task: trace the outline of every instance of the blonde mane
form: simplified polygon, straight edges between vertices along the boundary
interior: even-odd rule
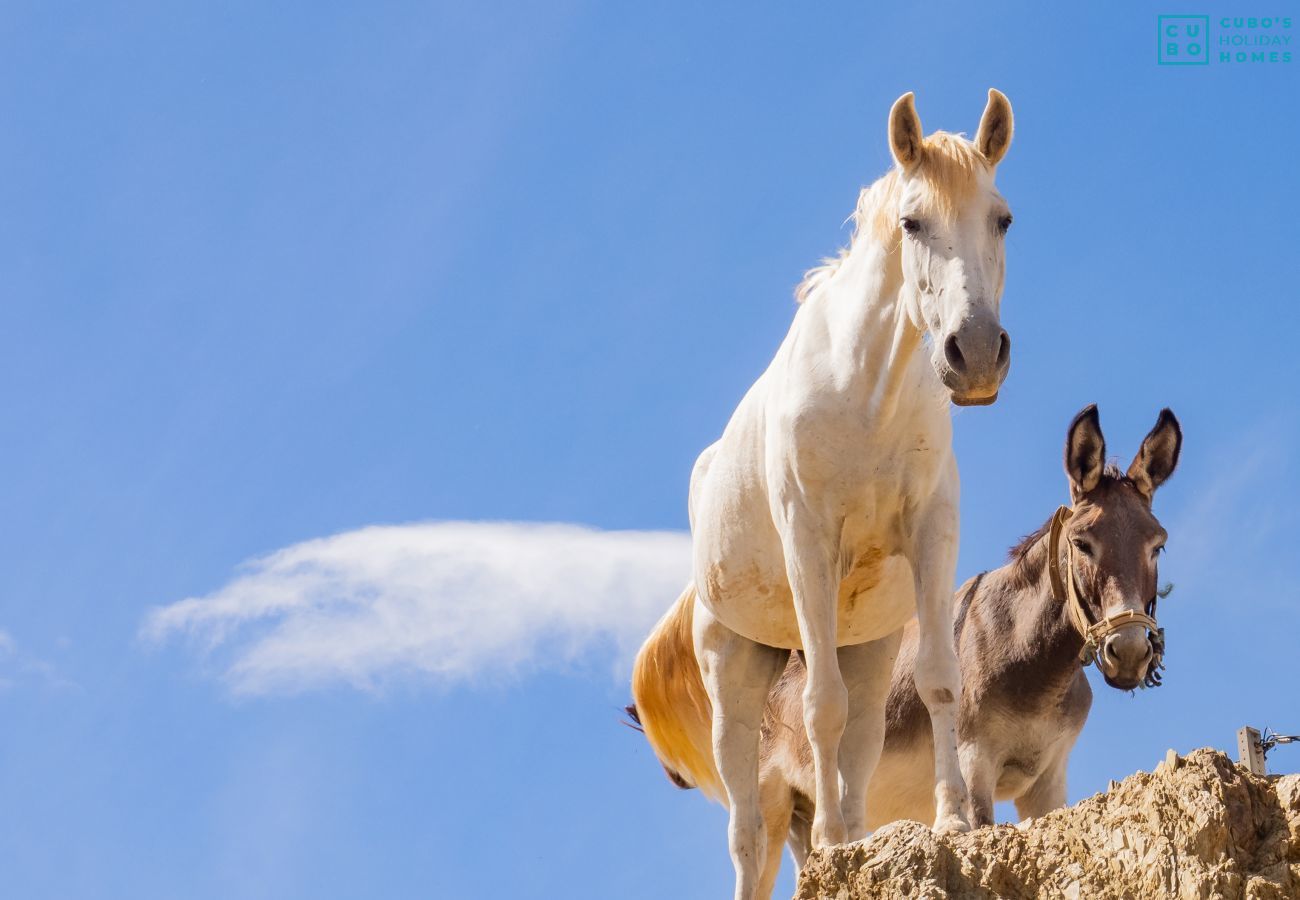
[[[978,184],[977,172],[992,168],[973,144],[959,134],[937,131],[924,140],[917,174],[927,185],[926,203],[936,215],[950,220],[965,199],[973,193]],[[873,236],[891,249],[900,240],[901,228],[897,217],[901,186],[901,169],[896,167],[871,185],[862,190],[851,218],[854,224],[849,246],[841,249],[835,257],[825,257],[819,265],[807,271],[795,291],[796,303],[803,303],[830,279],[842,264],[864,229],[869,229]]]

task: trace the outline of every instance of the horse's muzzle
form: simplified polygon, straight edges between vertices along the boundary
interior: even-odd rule
[[[990,405],[995,402],[1010,365],[1010,337],[997,320],[989,314],[968,318],[942,341],[942,360],[936,360],[936,367],[943,382],[950,392],[954,403],[960,406]]]
[[[992,395],[981,397],[972,397],[960,396],[955,393],[951,394],[951,400],[954,405],[965,407],[993,405],[998,398],[998,393],[996,390]]]

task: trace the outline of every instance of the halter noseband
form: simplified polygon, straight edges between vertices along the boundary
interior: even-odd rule
[[[1085,666],[1094,662],[1105,638],[1120,628],[1133,624],[1142,625],[1147,631],[1153,654],[1144,679],[1143,687],[1155,687],[1161,684],[1160,670],[1164,668],[1162,660],[1165,650],[1164,630],[1159,627],[1154,617],[1155,609],[1154,597],[1148,607],[1152,615],[1128,609],[1093,623],[1080,597],[1075,575],[1074,546],[1068,543],[1066,549],[1068,577],[1064,577],[1060,569],[1060,539],[1066,522],[1073,514],[1073,509],[1061,505],[1054,515],[1050,524],[1048,569],[1054,596],[1064,603],[1071,622],[1085,642],[1079,660]]]

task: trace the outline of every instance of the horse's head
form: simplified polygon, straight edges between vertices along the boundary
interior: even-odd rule
[[[931,335],[933,365],[957,405],[988,405],[995,401],[1010,364],[1010,339],[999,320],[1005,272],[1003,238],[1012,221],[1008,206],[994,185],[995,169],[1011,143],[1014,119],[1008,99],[992,89],[973,144],[957,135],[938,132],[924,139],[911,92],[898,99],[890,112],[889,129],[890,148],[898,165],[897,218],[892,228],[901,229],[902,298],[915,326]]]
[[[1077,414],[1069,430],[1064,454],[1074,511],[1062,531],[1062,545],[1070,564],[1063,577],[1074,577],[1082,605],[1094,623],[1123,623],[1134,613],[1154,618],[1157,592],[1157,560],[1168,536],[1150,508],[1155,490],[1172,474],[1179,457],[1182,437],[1179,423],[1170,410],[1164,408],[1126,473],[1105,465],[1105,445],[1095,404]],[[1128,691],[1144,683],[1153,660],[1153,646],[1146,622],[1134,622],[1107,629],[1096,650],[1096,662],[1108,685]]]

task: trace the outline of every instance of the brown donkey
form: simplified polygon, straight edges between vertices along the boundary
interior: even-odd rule
[[[954,632],[962,683],[958,729],[960,764],[969,789],[972,826],[991,824],[994,800],[1014,800],[1021,817],[1036,817],[1065,804],[1067,759],[1089,713],[1092,695],[1082,667],[1095,660],[1106,683],[1121,690],[1159,684],[1163,636],[1156,623],[1157,558],[1167,535],[1150,509],[1154,492],[1176,468],[1182,432],[1172,412],[1164,409],[1126,473],[1105,465],[1105,445],[1095,405],[1081,411],[1070,425],[1064,455],[1072,502],[1014,548],[1006,565],[971,579],[956,592]],[[760,801],[767,842],[759,896],[769,897],[779,868],[782,841],[786,838],[800,867],[811,847],[813,773],[811,753],[803,724],[802,699],[806,670],[795,652],[769,699],[761,736]],[[868,789],[871,830],[897,819],[934,820],[934,744],[928,714],[913,681],[918,636],[915,620],[903,630],[886,705],[883,752]],[[694,786],[691,777],[668,770],[679,787]]]

